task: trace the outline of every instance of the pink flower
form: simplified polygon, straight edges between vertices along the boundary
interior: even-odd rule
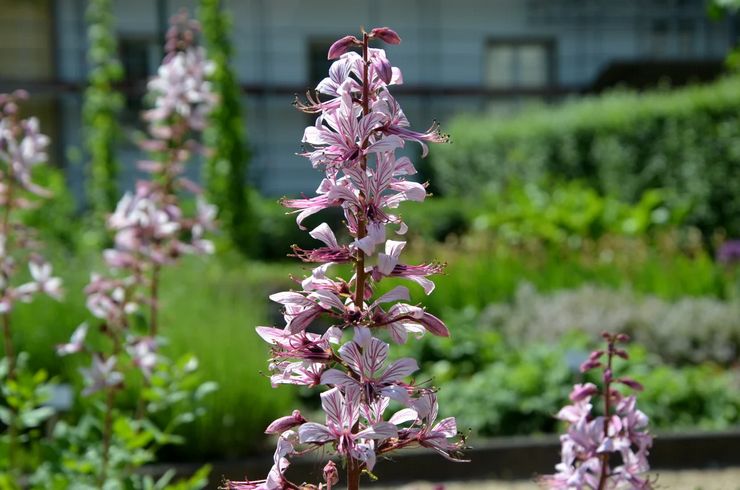
[[[361,394],[359,388],[352,386],[346,388],[343,394],[338,387],[321,394],[322,407],[326,415],[326,425],[309,422],[302,424],[299,429],[300,443],[324,444],[330,442],[335,443],[337,451],[341,454],[365,462],[369,470],[373,469],[375,462],[374,446],[371,441],[388,439],[397,435],[396,427],[388,422],[381,422],[354,433],[353,428],[360,418],[359,414]]]
[[[84,349],[84,341],[88,330],[88,326],[86,323],[82,323],[73,333],[69,343],[57,345],[56,350],[58,355],[62,356],[80,352]]]
[[[89,368],[81,368],[80,370],[87,385],[82,394],[86,396],[107,388],[119,386],[123,381],[123,376],[117,369],[117,360],[115,356],[111,356],[105,359],[95,354],[92,360],[92,366]]]
[[[374,400],[379,396],[391,398],[405,404],[410,404],[408,385],[404,385],[401,380],[419,369],[416,361],[411,358],[404,358],[393,362],[386,367],[389,345],[375,338],[370,338],[366,345],[362,347],[354,341],[344,344],[339,350],[339,355],[354,375],[359,375],[359,380],[338,369],[329,369],[322,374],[321,383],[325,384],[345,387],[356,386],[361,389],[367,400]]]

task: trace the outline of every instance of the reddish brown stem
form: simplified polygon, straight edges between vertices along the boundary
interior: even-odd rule
[[[150,291],[150,312],[149,333],[152,338],[157,335],[158,325],[158,306],[160,265],[153,263]]]
[[[356,262],[356,285],[354,301],[356,307],[361,309],[364,299],[364,294],[366,277],[365,270],[365,253],[358,248]],[[363,55],[363,79],[361,103],[364,115],[369,114],[368,49],[368,34],[364,32],[362,49]],[[363,209],[358,210],[357,222],[358,220],[357,240],[361,239],[365,237],[367,233],[366,226],[367,214],[364,208],[365,200],[364,194],[360,192],[360,201]],[[360,164],[364,171],[367,167],[367,157],[363,155]],[[367,145],[367,142],[363,142],[363,147]]]
[[[11,245],[9,242],[10,232],[10,216],[13,203],[13,193],[14,189],[13,182],[13,176],[9,165],[8,167],[6,200],[2,220],[2,232],[5,236],[6,240],[4,251],[5,256],[9,255],[9,249]],[[12,340],[12,335],[9,316],[10,312],[6,312],[3,316],[3,331],[5,352],[8,364],[8,379],[15,379],[15,367],[16,363],[15,352]],[[3,269],[4,283],[5,285],[0,296],[5,296],[10,279],[7,273]]]
[[[361,310],[364,301],[366,277],[365,268],[365,255],[363,251],[358,248],[356,262],[356,279],[354,301],[355,307]],[[368,46],[369,38],[367,33],[363,33],[363,40],[362,51],[363,61],[362,94],[361,103],[364,116],[369,114],[369,101]],[[359,490],[362,467],[362,463],[352,458],[348,458],[347,465],[347,485],[348,490]],[[359,209],[357,217],[358,227],[356,237],[359,241],[367,235],[367,211],[365,208],[365,196],[361,191],[360,196],[361,209]],[[363,171],[367,169],[367,157],[363,155],[360,164]],[[363,148],[367,146],[367,140],[363,144]]]
[[[607,368],[604,381],[605,382],[604,393],[604,419],[603,432],[604,438],[608,438],[609,420],[611,407],[610,404],[610,389],[612,374],[612,364],[614,349],[614,339],[610,338],[608,342],[607,364]],[[609,470],[609,453],[604,453],[601,457],[601,468],[599,481],[597,490],[604,490],[607,481]]]
[[[350,458],[348,461],[347,472],[347,490],[359,490],[360,486],[361,466],[361,462]]]

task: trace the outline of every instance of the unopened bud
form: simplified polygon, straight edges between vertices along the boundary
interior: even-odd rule
[[[391,29],[387,27],[383,27],[379,28],[375,28],[370,32],[369,37],[379,39],[383,41],[388,44],[400,44],[401,40],[397,33]]]
[[[339,480],[339,474],[335,463],[331,460],[323,467],[323,477],[329,488],[333,485],[337,484]]]
[[[630,378],[623,377],[616,380],[616,381],[621,383],[637,391],[643,391],[644,388],[642,384]]]
[[[602,366],[601,362],[600,362],[596,360],[587,360],[586,362],[582,363],[580,367],[580,371],[585,373],[586,372],[592,369],[597,368]]]
[[[372,65],[375,71],[378,76],[384,83],[389,84],[392,78],[392,68],[389,61],[384,58],[377,57],[372,60]]]
[[[306,419],[301,414],[299,410],[294,410],[292,414],[288,416],[281,417],[272,422],[265,430],[265,434],[280,434],[287,430],[306,422]]]
[[[597,393],[598,393],[598,388],[594,384],[590,383],[580,384],[575,385],[572,391],[569,396],[571,401],[576,402],[581,401]]]
[[[353,45],[359,45],[361,44],[359,40],[353,36],[345,36],[338,40],[333,43],[329,49],[327,58],[330,60],[339,58],[343,54],[347,52]]]

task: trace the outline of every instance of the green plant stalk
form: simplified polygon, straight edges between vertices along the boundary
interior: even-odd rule
[[[13,344],[10,317],[10,311],[3,313],[3,331],[5,352],[8,365],[8,372],[7,377],[10,382],[16,379],[16,359],[15,350]],[[17,414],[14,407],[9,406],[9,420],[8,435],[9,439],[8,458],[9,466],[11,473],[17,472],[18,430],[16,424]],[[10,165],[8,165],[7,201],[4,210],[2,222],[3,232],[8,238],[10,229],[10,216],[13,205],[14,192],[12,169]],[[3,271],[5,285],[9,284],[9,278]],[[4,249],[4,253],[8,256],[8,248],[10,244],[6,243]],[[5,291],[2,292],[4,297]]]
[[[89,158],[87,193],[90,207],[95,215],[104,216],[115,208],[118,198],[118,182],[119,166],[116,156],[116,148],[120,131],[119,119],[124,99],[114,88],[114,84],[123,80],[123,71],[117,56],[117,48],[111,0],[91,0],[86,11],[88,27],[88,61],[91,67],[88,77],[89,85],[84,94],[83,111],[83,120],[85,132],[85,145]]]
[[[246,183],[247,169],[250,157],[245,136],[239,89],[234,72],[230,65],[232,54],[231,42],[229,38],[229,20],[219,0],[201,0],[199,10],[209,57],[217,66],[211,79],[214,91],[219,96],[219,102],[210,115],[205,137],[210,153],[203,168],[203,175],[207,197],[218,207],[221,222],[239,251],[247,257],[255,252],[255,219],[250,208],[248,187]]]

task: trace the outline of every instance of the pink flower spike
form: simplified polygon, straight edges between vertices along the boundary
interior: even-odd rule
[[[360,41],[356,37],[347,35],[341,38],[333,43],[329,49],[327,59],[332,60],[338,58],[349,50],[353,46],[361,45]]]
[[[401,43],[401,39],[397,33],[393,30],[387,27],[381,27],[372,29],[369,35],[372,38],[380,39],[381,40],[388,44],[393,44],[393,45]]]

